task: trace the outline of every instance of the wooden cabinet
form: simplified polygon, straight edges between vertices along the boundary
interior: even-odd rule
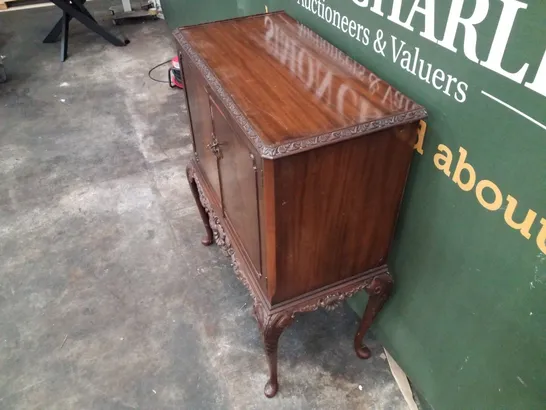
[[[232,260],[235,272],[248,288],[254,300],[255,314],[262,332],[270,371],[264,394],[271,398],[277,391],[277,346],[280,335],[297,314],[322,307],[330,308],[363,289],[371,296],[354,343],[357,355],[362,358],[370,357],[370,350],[362,344],[362,338],[389,295],[393,282],[388,270],[387,258],[416,140],[419,121],[427,115],[424,109],[301,24],[281,12],[180,28],[174,32],[179,45],[192,129],[195,155],[187,169],[189,182],[205,226],[206,235],[202,242],[207,246],[215,241]]]

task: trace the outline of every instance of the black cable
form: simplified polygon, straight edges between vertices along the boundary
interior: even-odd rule
[[[148,75],[151,80],[161,83],[169,83],[169,81],[165,81],[157,79],[152,77],[151,73],[156,69],[172,61],[171,60],[171,59],[166,60],[166,61],[159,64],[158,64],[149,70]]]

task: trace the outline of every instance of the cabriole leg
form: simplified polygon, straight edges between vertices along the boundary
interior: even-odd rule
[[[278,360],[277,356],[279,339],[282,333],[293,321],[293,314],[290,312],[283,312],[270,315],[261,304],[255,305],[255,315],[258,321],[262,335],[269,369],[269,379],[266,384],[264,390],[265,397],[271,398],[275,396],[278,390],[278,377],[277,366]]]
[[[189,164],[186,169],[187,176],[190,187],[197,206],[202,220],[204,224],[206,235],[201,241],[203,245],[208,246],[213,243],[213,233],[209,221],[209,217],[200,199],[199,193],[195,179],[195,172],[192,164]]]
[[[391,293],[393,285],[392,277],[388,274],[383,274],[374,278],[370,284],[365,289],[369,296],[368,302],[357,333],[354,340],[354,346],[357,356],[362,359],[368,359],[371,355],[370,349],[362,343],[364,337],[374,320],[376,316],[381,310],[383,306],[388,299]]]

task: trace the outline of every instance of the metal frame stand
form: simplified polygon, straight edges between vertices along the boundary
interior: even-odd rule
[[[93,31],[115,46],[121,47],[129,44],[129,39],[121,40],[113,35],[97,23],[97,22],[84,5],[86,0],[50,0],[63,11],[63,15],[43,41],[45,43],[55,43],[61,35],[61,61],[65,61],[67,57],[69,34],[69,24],[72,18],[74,18],[79,21],[89,29]]]
[[[157,19],[157,12],[155,9],[151,10],[153,4],[148,2],[144,7],[142,0],[139,2],[128,0],[121,0],[121,6],[117,5],[113,5],[109,10],[111,11],[113,17],[112,21],[114,25],[120,24],[128,19],[146,19],[148,18],[153,19]]]

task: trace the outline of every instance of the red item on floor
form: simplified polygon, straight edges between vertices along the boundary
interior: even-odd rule
[[[180,64],[178,56],[174,56],[171,61],[172,67],[170,68],[168,73],[169,77],[169,84],[171,88],[175,88],[176,87],[182,89],[184,88],[184,86],[181,73]]]

